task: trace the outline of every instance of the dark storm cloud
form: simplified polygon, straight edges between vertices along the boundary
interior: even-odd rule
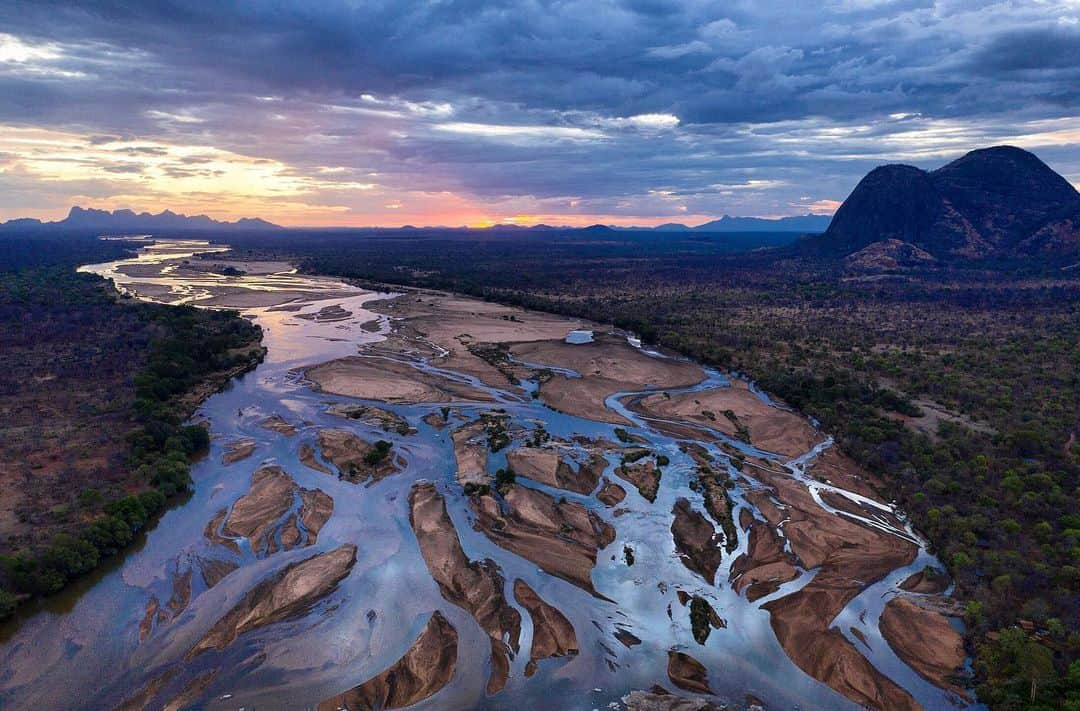
[[[1056,156],[1075,181],[1080,157],[1068,144],[1080,112],[1080,13],[1075,4],[841,0],[818,3],[647,0],[376,2],[33,2],[0,1],[0,29],[39,55],[0,63],[0,122],[82,132],[103,143],[112,135],[209,146],[284,162],[301,174],[333,165],[351,180],[370,173],[386,188],[461,191],[483,198],[580,199],[617,206],[622,198],[652,214],[664,211],[785,213],[817,200],[840,200],[865,170],[889,159],[932,165],[972,147],[1017,137]]]
[[[161,76],[170,80],[161,89],[193,94],[246,91],[378,93],[456,96],[460,93],[542,109],[601,109],[620,115],[685,105],[715,106],[696,113],[698,121],[769,120],[807,115],[815,92],[830,89],[863,95],[863,103],[840,106],[847,118],[860,114],[859,109],[895,104],[897,86],[912,109],[928,112],[947,103],[950,92],[941,90],[936,74],[964,51],[964,37],[942,21],[932,24],[918,17],[922,3],[848,3],[832,14],[785,4],[771,9],[741,3],[588,2],[570,3],[277,3],[268,7],[245,3],[146,3],[14,4],[0,16],[5,27],[77,47],[72,62],[85,58],[88,72],[97,73],[107,61],[86,58],[92,48],[102,43],[120,50],[111,74],[128,80]],[[983,50],[1007,65],[1011,57],[1040,52],[1048,58],[1077,38],[1075,28],[1056,29],[1052,45],[1026,40],[1020,28],[1004,25],[1000,53],[992,45]],[[967,76],[952,76],[961,86],[980,81],[971,69]]]
[[[1074,76],[1080,75],[1080,31],[1075,27],[1050,26],[1042,28],[1025,29],[1005,33],[993,39],[976,57],[976,67],[988,72],[1066,69]]]

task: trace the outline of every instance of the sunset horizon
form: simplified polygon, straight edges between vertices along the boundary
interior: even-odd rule
[[[637,218],[623,215],[513,215],[496,218],[481,214],[466,214],[465,218],[457,221],[451,216],[442,221],[426,223],[420,220],[410,220],[396,216],[394,221],[380,224],[332,222],[318,223],[293,223],[272,220],[261,214],[208,211],[190,212],[175,208],[173,204],[152,205],[146,208],[135,208],[125,205],[97,204],[87,201],[38,215],[22,214],[9,220],[35,220],[45,224],[61,222],[75,210],[115,212],[123,211],[154,216],[166,213],[187,217],[205,216],[220,222],[235,222],[239,220],[263,220],[280,227],[291,229],[397,229],[406,228],[429,229],[445,228],[466,229],[485,229],[503,227],[527,227],[580,228],[599,225],[623,228],[652,228],[668,225],[682,225],[693,228],[725,218],[746,218],[773,221],[794,217],[831,217],[836,207],[831,205],[828,212],[820,211],[783,215],[733,215],[726,213],[715,215],[688,215],[654,216]],[[424,219],[434,219],[427,215]]]

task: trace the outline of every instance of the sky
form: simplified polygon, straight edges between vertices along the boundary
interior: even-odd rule
[[[974,148],[1006,143],[1030,149],[1075,185],[1080,185],[1080,0],[998,2],[898,0],[747,1],[675,0],[506,0],[197,2],[65,2],[0,0],[0,220],[26,216],[59,220],[73,204],[106,209],[169,210],[226,219],[255,215],[285,225],[657,224],[670,221],[696,224],[721,215],[831,214],[863,175],[878,164],[901,162],[932,169]]]

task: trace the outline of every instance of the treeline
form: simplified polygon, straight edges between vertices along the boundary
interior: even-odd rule
[[[80,264],[105,262],[122,258],[129,253],[134,243],[115,240],[101,240],[96,233],[75,232],[50,234],[29,232],[24,234],[12,233],[0,234],[0,273],[9,273],[25,270],[32,270],[56,266],[69,267]]]
[[[390,283],[449,289],[508,303],[612,323],[706,363],[748,374],[767,390],[820,421],[852,458],[887,481],[889,490],[929,541],[956,581],[958,598],[966,602],[967,642],[974,657],[979,699],[998,709],[1080,708],[1080,443],[1080,281],[1040,263],[943,267],[871,280],[851,279],[839,263],[804,259],[789,250],[732,256],[684,240],[624,242],[607,234],[608,239],[578,237],[538,242],[533,239],[413,241],[383,239],[277,244],[278,251],[303,258],[305,269],[373,284]],[[924,414],[916,399],[926,398],[971,419],[943,419],[923,433],[913,425]]]
[[[63,355],[77,366],[82,358],[104,361],[113,369],[130,368],[121,385],[128,411],[119,424],[124,431],[105,433],[104,437],[124,437],[119,445],[126,453],[120,466],[127,471],[120,488],[85,485],[77,496],[79,513],[74,523],[66,523],[67,511],[53,511],[63,532],[55,534],[48,543],[0,558],[0,617],[11,614],[19,601],[60,591],[67,582],[92,570],[130,544],[141,530],[190,486],[190,466],[194,457],[208,448],[209,436],[204,427],[183,424],[191,414],[192,404],[183,400],[187,392],[210,379],[225,382],[229,377],[255,366],[262,358],[261,330],[236,313],[142,303],[118,298],[110,285],[96,276],[74,273],[75,261],[102,256],[89,245],[77,243],[65,262],[54,255],[51,266],[7,262],[0,276],[0,330],[10,329],[13,352],[22,340],[26,349],[35,347],[35,326],[24,318],[43,309],[60,310],[74,327],[68,334],[69,348]],[[107,320],[133,332],[124,335],[125,355],[109,354]],[[95,372],[88,359],[80,376],[90,391],[109,374]],[[102,245],[106,258],[117,256],[114,243]],[[94,413],[78,413],[84,424],[94,425]],[[9,399],[22,397],[13,384]],[[101,421],[100,426],[116,427],[118,423]],[[60,377],[69,374],[62,367]]]

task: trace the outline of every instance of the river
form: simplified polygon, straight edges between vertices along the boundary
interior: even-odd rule
[[[656,394],[656,389],[630,389],[607,396],[606,405],[632,424],[624,428],[652,452],[668,458],[654,503],[629,486],[617,513],[593,497],[518,478],[518,483],[579,504],[615,528],[615,539],[599,551],[592,575],[596,596],[500,546],[473,525],[477,518],[457,480],[452,433],[423,419],[451,405],[465,422],[498,406],[509,417],[509,430],[534,431],[539,421],[555,441],[617,441],[615,425],[555,411],[534,396],[538,381],[513,390],[465,374],[459,381],[487,394],[493,402],[413,403],[368,402],[405,419],[414,432],[401,433],[332,414],[329,405],[363,401],[319,391],[300,375],[305,367],[357,354],[358,348],[385,340],[396,322],[373,308],[395,296],[297,273],[286,265],[250,264],[248,274],[229,276],[193,267],[196,254],[216,251],[204,241],[150,242],[132,259],[81,268],[112,279],[124,294],[165,303],[237,308],[263,328],[267,357],[261,365],[203,403],[193,419],[210,423],[212,450],[193,467],[194,490],[189,499],[164,514],[142,544],[64,605],[46,606],[21,623],[0,646],[0,708],[111,708],[157,682],[163,697],[195,688],[187,709],[308,709],[382,672],[405,653],[433,611],[440,610],[459,636],[456,671],[445,687],[419,703],[418,708],[623,708],[626,694],[659,685],[685,696],[742,706],[748,692],[771,708],[840,709],[860,706],[797,667],[779,641],[762,606],[810,585],[817,571],[798,568],[796,577],[752,603],[728,581],[727,570],[747,550],[748,538],[741,530],[737,547],[724,555],[714,584],[687,568],[672,541],[672,509],[681,497],[704,511],[703,495],[693,483],[697,462],[684,450],[693,437],[673,432],[629,405],[635,395]],[[697,442],[716,461],[729,462],[732,450],[778,462],[831,514],[839,515],[826,491],[863,507],[847,519],[917,546],[913,562],[897,567],[849,601],[833,624],[876,668],[927,709],[953,708],[965,702],[921,677],[892,651],[878,630],[878,617],[902,580],[927,566],[941,567],[919,536],[885,503],[805,474],[805,466],[832,445],[826,437],[801,456],[784,459],[699,424],[708,434]],[[333,513],[313,544],[265,555],[243,541],[228,559],[239,566],[211,587],[198,577],[176,614],[141,631],[151,597],[164,604],[176,596],[176,580],[222,549],[206,536],[207,523],[249,490],[253,471],[268,464],[280,466],[301,488],[322,490],[333,499]],[[505,689],[488,697],[490,639],[467,611],[447,601],[430,574],[410,524],[409,493],[418,480],[435,483],[469,559],[494,561],[506,582],[508,603],[521,613],[521,651],[512,661]],[[246,633],[222,650],[192,657],[186,653],[256,584],[284,567],[345,544],[357,545],[356,563],[335,590],[297,614]],[[301,464],[300,445],[314,445],[320,429],[350,429],[366,440],[387,439],[408,466],[365,487]],[[572,622],[580,652],[575,656],[542,660],[532,676],[525,675],[534,623],[509,590],[518,578]],[[705,665],[714,697],[675,689],[666,672],[670,650],[683,650]],[[677,590],[705,598],[726,624],[701,645],[694,641]],[[767,518],[746,494],[762,487],[731,466],[733,520],[746,508],[758,522]],[[227,445],[242,438],[254,443],[254,455],[231,465],[221,463]],[[727,386],[732,376],[706,370],[707,380],[690,388],[672,388],[669,395]],[[296,426],[292,437],[262,426],[274,414]],[[629,648],[615,641],[614,632],[626,628],[642,642]],[[506,466],[505,450],[489,455],[490,471]],[[609,480],[620,456],[607,452]],[[569,340],[592,347],[592,339],[576,333]],[[329,305],[341,306],[329,319],[317,315]],[[634,565],[625,563],[625,548],[633,549]]]

